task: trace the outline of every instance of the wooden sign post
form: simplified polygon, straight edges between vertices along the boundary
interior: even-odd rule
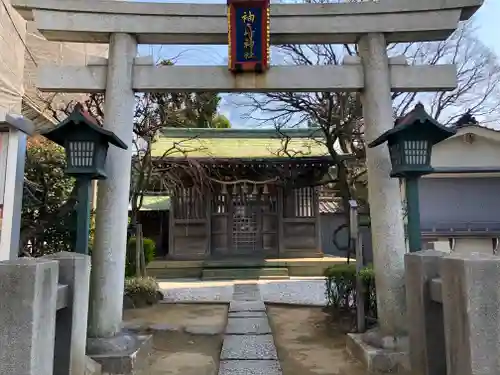
[[[0,205],[1,209],[0,226],[0,261],[17,258],[19,252],[21,213],[24,179],[24,171],[26,148],[27,135],[32,135],[34,131],[34,127],[32,123],[21,116],[15,116],[3,113],[0,116]]]

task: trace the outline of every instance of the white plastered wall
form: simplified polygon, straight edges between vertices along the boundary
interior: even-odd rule
[[[33,22],[26,22],[21,17],[10,5],[10,0],[3,0],[4,4],[0,4],[0,62],[0,113],[6,113],[10,112],[24,115],[32,120],[30,113],[23,112],[22,103],[23,99],[30,107],[34,107],[40,112],[50,118],[51,114],[48,108],[48,102],[55,109],[72,100],[82,100],[85,95],[73,94],[60,94],[56,95],[38,92],[36,88],[36,82],[37,66],[47,63],[53,63],[63,65],[84,65],[91,55],[107,57],[108,44],[91,44],[48,42],[36,29]]]
[[[98,56],[107,57],[108,49],[108,44],[93,44],[50,42],[45,39],[36,29],[33,22],[28,22],[27,28],[26,43],[32,56],[28,52],[24,56],[25,60],[24,65],[24,87],[26,98],[43,113],[48,116],[52,116],[48,107],[57,108],[62,107],[70,101],[75,100],[84,100],[85,94],[59,94],[41,93],[36,88],[36,83],[37,65],[41,65],[51,63],[61,65],[84,65],[88,62],[89,56]]]
[[[10,0],[4,0],[0,5],[0,102],[0,109],[3,113],[14,112],[21,113],[21,102],[23,94],[24,49],[23,42],[26,36],[26,23],[16,11],[10,6]]]

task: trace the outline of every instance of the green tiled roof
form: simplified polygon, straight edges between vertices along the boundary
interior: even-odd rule
[[[162,211],[170,209],[171,202],[169,196],[144,196],[142,204],[140,211]],[[129,210],[131,210],[131,206],[129,204]]]
[[[152,156],[157,157],[165,156],[170,157],[196,157],[201,158],[205,157],[232,158],[266,158],[295,156],[296,157],[303,157],[326,156],[328,152],[322,141],[321,134],[317,129],[294,129],[284,130],[280,133],[273,129],[258,129],[254,130],[240,129],[177,129],[165,129],[163,134],[153,145]],[[166,155],[167,150],[170,150]]]

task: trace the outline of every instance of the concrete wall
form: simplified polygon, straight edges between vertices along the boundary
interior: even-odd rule
[[[335,230],[345,223],[345,218],[343,214],[337,213],[327,213],[325,214],[321,214],[320,218],[321,232],[321,243],[324,254],[328,255],[345,257],[347,253],[338,249],[333,240]],[[370,263],[373,259],[371,240],[371,233],[369,228],[363,227],[361,229],[363,237],[363,245],[365,262]],[[347,246],[348,240],[348,229],[346,228],[340,231],[337,236],[337,242],[342,246]]]

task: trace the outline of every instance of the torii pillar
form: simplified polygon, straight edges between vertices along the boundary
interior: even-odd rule
[[[95,233],[94,244],[92,252],[92,261],[88,337],[105,338],[112,337],[121,331],[125,269],[126,249],[131,168],[133,127],[135,102],[135,98],[132,86],[133,65],[137,52],[137,42],[131,34],[115,33],[111,35],[109,47],[104,110],[106,129],[114,132],[128,145],[127,150],[112,147],[108,151],[106,166],[107,179],[100,181],[98,185]]]
[[[372,236],[375,278],[377,289],[377,304],[380,333],[381,337],[390,337],[397,338],[405,335],[406,329],[406,312],[404,269],[404,256],[406,252],[401,195],[398,179],[390,179],[391,163],[387,147],[366,148],[366,159],[368,179],[368,190],[370,207],[371,229]],[[364,72],[364,88],[362,96],[363,110],[363,115],[365,123],[365,133],[367,141],[373,140],[387,130],[393,127],[394,123],[390,79],[389,63],[386,40],[382,33],[374,33],[362,36],[359,41],[358,46]]]

